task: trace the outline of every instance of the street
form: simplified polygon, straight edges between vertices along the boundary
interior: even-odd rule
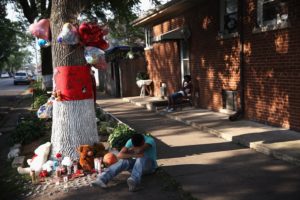
[[[28,88],[28,85],[14,85],[13,82],[13,78],[0,78],[0,97],[5,96],[14,96],[19,94],[24,91],[24,90]]]
[[[13,80],[13,78],[1,78],[0,81],[0,131],[4,129],[5,129],[4,125],[3,123],[7,115],[11,115],[13,111],[18,112],[19,112],[18,109],[15,109],[17,105],[18,100],[20,99],[22,95],[29,86],[27,85],[14,85]],[[6,125],[7,127],[11,126],[16,122],[12,120],[12,122],[8,121]]]
[[[14,85],[13,82],[13,78],[0,78],[0,113],[1,111],[1,110],[6,109],[12,106],[19,97],[18,96],[28,88],[28,85]]]

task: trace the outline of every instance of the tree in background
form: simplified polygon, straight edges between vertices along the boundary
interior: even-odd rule
[[[5,70],[9,72],[13,72],[19,69],[23,65],[28,64],[30,52],[24,48],[30,43],[30,39],[24,32],[25,29],[20,22],[12,22],[6,18],[7,13],[6,10],[6,5],[4,2],[0,2],[0,36],[1,34],[0,41],[0,71]]]
[[[30,24],[34,23],[35,20],[38,20],[44,18],[50,18],[51,8],[51,0],[18,0],[16,1],[12,1],[13,3],[17,2],[16,7],[17,5],[17,10],[22,10],[25,17],[27,21],[27,25]],[[42,48],[40,49],[41,61],[41,71],[43,78],[43,86],[46,88],[52,88],[52,76],[53,72],[52,61],[51,47],[45,47],[47,48]],[[20,21],[25,21],[21,17]]]

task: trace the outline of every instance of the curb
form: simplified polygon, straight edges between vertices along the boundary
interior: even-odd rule
[[[166,117],[183,123],[205,132],[208,133],[212,134],[218,137],[222,138],[227,141],[233,142],[233,143],[247,147],[256,151],[275,158],[281,160],[288,162],[295,165],[300,166],[300,159],[296,158],[278,150],[274,150],[274,149],[268,147],[268,145],[264,144],[261,142],[250,142],[246,140],[238,139],[234,139],[231,135],[224,133],[223,133],[212,128],[210,128],[188,120],[183,120],[181,117],[177,116],[170,115],[164,112],[158,110],[157,106],[156,108],[152,103],[140,103],[128,98],[122,98],[123,101],[134,104],[138,106],[143,107],[150,111],[152,111],[158,114]]]

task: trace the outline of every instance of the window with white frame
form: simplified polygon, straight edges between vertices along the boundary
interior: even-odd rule
[[[238,13],[238,0],[220,0],[220,33],[225,35],[227,34],[236,33],[237,31]]]
[[[257,3],[257,22],[259,27],[278,27],[282,26],[287,25],[288,19],[288,6],[286,0],[258,0]]]
[[[145,43],[146,47],[151,47],[152,45],[153,40],[153,36],[151,28],[147,27],[146,29],[145,27]]]
[[[189,75],[192,73],[190,73],[189,56],[188,45],[186,40],[180,40],[180,48],[181,46],[180,50],[181,64],[181,78],[183,82],[183,80],[185,75]]]

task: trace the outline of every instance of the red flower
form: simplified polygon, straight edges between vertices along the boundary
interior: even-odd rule
[[[48,172],[46,170],[42,170],[39,174],[39,175],[41,178],[46,177],[48,176]]]
[[[56,156],[57,160],[58,159],[62,158],[62,154],[61,153],[57,153]]]

